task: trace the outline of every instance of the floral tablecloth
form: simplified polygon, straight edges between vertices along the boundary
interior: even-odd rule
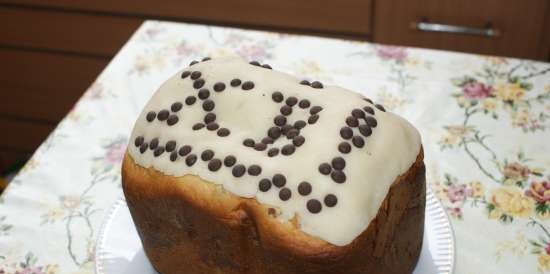
[[[121,194],[119,168],[131,128],[143,105],[163,80],[196,59],[237,54],[249,60],[265,62],[282,71],[359,91],[381,103],[394,112],[401,114],[418,127],[422,135],[427,167],[428,183],[443,203],[450,215],[456,238],[456,274],[550,273],[550,64],[523,60],[378,45],[367,43],[194,25],[149,21],[141,26],[16,177],[0,199],[0,273],[68,273],[75,274],[94,273],[94,248],[99,229],[108,209]]]

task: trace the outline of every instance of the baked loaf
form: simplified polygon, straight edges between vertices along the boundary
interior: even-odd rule
[[[123,190],[133,219],[148,257],[157,271],[163,274],[303,274],[411,274],[417,262],[422,244],[425,200],[425,171],[419,134],[409,123],[359,94],[337,87],[327,87],[318,82],[303,81],[255,62],[247,63],[239,58],[221,58],[196,62],[164,83],[147,104],[136,122],[122,168]]]

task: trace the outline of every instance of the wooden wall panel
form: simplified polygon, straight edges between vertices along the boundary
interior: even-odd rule
[[[76,101],[93,81],[110,60],[106,58],[91,58],[68,55],[20,50],[0,49],[0,59],[3,63],[0,67],[0,116],[6,116],[32,120],[45,121],[54,123],[63,117]]]
[[[142,23],[142,19],[134,18],[72,13],[56,11],[38,10],[0,6],[0,45],[5,46],[30,48],[35,49],[43,49],[107,57],[112,57],[138,27]]]
[[[48,1],[34,0],[1,0],[0,3],[6,3],[19,5],[38,6],[84,11],[100,12],[136,16],[163,18],[171,20],[178,20],[200,22],[207,22],[217,24],[233,24],[256,27],[260,26],[277,28],[310,30],[318,32],[336,32],[366,36],[371,31],[371,14],[372,0],[342,0],[338,1],[328,0],[280,0],[276,1],[270,0],[234,0],[230,1],[208,0],[195,1],[167,0],[161,2],[149,0],[86,1],[64,0],[52,0]]]

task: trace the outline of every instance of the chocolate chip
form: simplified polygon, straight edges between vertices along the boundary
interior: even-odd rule
[[[178,157],[178,153],[175,151],[173,151],[170,155],[170,159],[172,162],[176,161]]]
[[[273,144],[274,142],[275,141],[271,138],[269,137],[265,137],[260,141],[263,143],[267,145],[268,144]]]
[[[360,109],[353,109],[351,113],[353,117],[358,118],[363,118],[365,117],[365,113]]]
[[[245,90],[250,90],[254,88],[254,83],[250,81],[247,81],[242,84],[242,89]]]
[[[251,165],[248,169],[248,174],[252,176],[258,176],[261,172],[262,170],[260,166],[256,165]]]
[[[207,161],[211,160],[214,156],[214,151],[210,150],[211,149],[208,149],[204,150],[201,154],[201,158],[203,161]]]
[[[293,107],[291,106],[297,105],[295,104],[299,101],[298,100],[296,97],[292,96],[291,96],[287,98],[285,102],[288,106]]]
[[[192,66],[198,63],[198,61],[194,60],[191,62],[190,62],[189,66]]]
[[[318,81],[315,81],[311,83],[311,87],[318,89],[319,89],[323,88],[323,84],[322,83]]]
[[[380,110],[384,112],[386,111],[384,107],[382,105],[378,104],[376,104],[375,107]]]
[[[199,89],[203,87],[205,83],[205,80],[201,78],[200,78],[196,80],[195,80],[193,84],[193,86],[195,89]]]
[[[298,193],[303,196],[306,196],[310,194],[312,190],[312,187],[310,183],[306,182],[301,182],[298,186]]]
[[[215,108],[215,104],[213,100],[208,99],[203,102],[202,106],[205,111],[211,111]]]
[[[274,124],[278,126],[282,126],[286,124],[287,120],[285,116],[281,115],[277,115],[274,119]]]
[[[338,201],[336,196],[332,194],[325,195],[324,202],[327,207],[333,207],[337,204],[337,200]]]
[[[259,190],[263,192],[267,192],[271,187],[272,185],[270,180],[266,178],[262,179],[261,179],[258,185]]]
[[[357,148],[361,148],[363,147],[365,143],[364,139],[360,136],[353,136],[352,141],[352,142]]]
[[[361,134],[366,137],[370,136],[372,133],[372,128],[371,130],[370,126],[366,125],[361,125],[358,127]]]
[[[286,135],[288,139],[292,139],[297,136],[299,135],[299,131],[297,129],[293,128],[289,130],[286,134]]]
[[[373,104],[373,101],[370,99],[365,97],[364,99],[363,97],[363,100],[372,104]]]
[[[272,69],[272,67],[271,66],[267,64],[263,64],[262,67],[268,69]]]
[[[316,115],[311,115],[308,119],[308,123],[311,124],[313,124],[317,122],[319,118],[319,115],[315,114]]]
[[[177,123],[179,120],[178,116],[174,114],[173,114],[169,116],[167,120],[167,124],[170,126],[171,126]]]
[[[185,162],[187,166],[191,166],[194,165],[194,164],[197,160],[197,156],[195,154],[191,154],[186,157]]]
[[[139,149],[142,154],[148,149],[148,144],[149,143],[145,142],[141,144]]]
[[[309,87],[310,83],[310,82],[306,80],[303,80],[299,82],[301,83],[299,84],[304,85],[308,85]]]
[[[201,77],[202,73],[198,71],[195,71],[191,73],[191,77],[189,77],[193,80],[195,80]]]
[[[268,130],[267,134],[270,138],[274,139],[278,139],[280,137],[281,133],[281,131],[279,127],[274,127],[276,126],[272,127]]]
[[[333,172],[332,170],[331,176],[332,180],[336,182],[337,183],[344,183],[346,179],[346,177],[344,173],[342,171],[338,170],[334,170]]]
[[[203,100],[207,99],[210,95],[210,93],[208,89],[204,88],[203,88],[199,90],[198,95],[199,99]]]
[[[294,128],[290,125],[286,124],[282,126],[281,129],[281,133],[284,135],[286,135],[288,132],[289,131],[293,129]]]
[[[299,130],[305,127],[307,124],[306,122],[302,120],[299,120],[294,123],[294,128],[295,128]]]
[[[363,110],[368,113],[372,115],[373,115],[375,114],[373,108],[369,107],[370,106],[367,106],[363,107]]]
[[[171,140],[167,142],[165,146],[165,150],[168,152],[171,152],[175,150],[176,146],[176,141],[172,140]]]
[[[319,165],[318,169],[321,174],[327,175],[331,173],[332,169],[333,168],[329,165],[331,164],[325,163],[323,163]]]
[[[196,101],[196,97],[192,96],[188,96],[185,101],[186,104],[189,105],[193,105]]]
[[[252,61],[248,63],[255,66],[260,66],[260,63],[257,61]]]
[[[217,159],[213,159],[209,161],[208,165],[208,169],[211,171],[215,171],[219,170],[222,164],[221,160]]]
[[[146,116],[146,120],[149,122],[152,122],[156,117],[156,113],[153,111],[149,111],[151,112],[148,112]]]
[[[272,180],[273,184],[277,187],[283,187],[286,183],[286,177],[284,175],[280,174],[275,174],[272,178]]]
[[[155,139],[152,139],[149,145],[149,148],[152,150],[156,149],[158,146],[159,142],[158,138],[153,138]]]
[[[206,126],[207,129],[211,131],[217,130],[219,127],[219,125],[215,122],[210,122],[212,123],[208,123]]]
[[[248,138],[243,141],[243,145],[247,146],[248,147],[254,147],[255,143],[253,139]]]
[[[190,72],[188,71],[183,71],[181,75],[182,80],[183,79],[189,76],[190,74]]]
[[[219,130],[218,128],[217,135],[221,137],[225,137],[229,135],[230,135],[230,130],[226,128],[220,128]]]
[[[254,149],[258,151],[262,151],[266,149],[267,147],[267,145],[263,143],[259,142],[260,143],[256,143],[254,146]]]
[[[344,159],[341,157],[336,157],[331,161],[332,167],[336,170],[342,170],[344,169],[346,164]]]
[[[173,112],[177,112],[182,109],[183,105],[181,102],[176,102],[171,105],[171,109]]]
[[[315,214],[319,213],[322,209],[322,205],[319,201],[315,199],[312,199],[307,202],[306,206],[309,212]]]
[[[204,119],[203,119],[206,124],[213,122],[216,120],[216,114],[209,112],[211,113],[207,113],[204,117]]]
[[[245,166],[241,164],[238,164],[232,168],[232,175],[235,177],[239,177],[243,176],[246,170],[246,168]]]
[[[282,201],[286,201],[290,199],[292,194],[290,189],[288,188],[282,188],[279,193],[279,197]]]
[[[289,105],[285,105],[280,108],[280,113],[286,116],[290,115],[292,112],[292,107],[288,106]]]
[[[178,154],[183,157],[190,153],[192,149],[191,146],[187,145],[182,146],[178,151]]]
[[[192,129],[195,130],[199,130],[205,127],[205,124],[201,123],[197,123],[193,125]]]
[[[211,60],[211,58],[209,57],[204,57],[202,60],[203,62]]]
[[[288,155],[286,156],[293,154],[295,151],[295,146],[292,144],[288,144],[282,147],[284,148],[281,149],[281,153],[284,155]]]
[[[220,82],[219,82],[215,84],[213,88],[216,92],[221,92],[226,89],[224,88],[226,87],[224,83]]]
[[[163,121],[168,119],[168,117],[170,114],[168,110],[164,109],[165,110],[161,110],[158,114],[157,117],[159,121]]]
[[[298,147],[305,143],[305,139],[302,135],[294,137],[292,141],[295,146]]]
[[[144,137],[142,136],[138,136],[137,138],[136,136],[134,143],[136,147],[142,146],[140,145],[143,144],[144,142]]]
[[[234,78],[236,79],[232,79],[230,83],[230,84],[232,87],[236,87],[240,85],[242,84],[240,83],[242,83],[240,79]]]
[[[323,110],[323,108],[319,106],[313,106],[310,110],[310,114],[313,115],[318,113]]]
[[[377,122],[375,118],[371,116],[369,116],[365,118],[365,120],[368,126],[371,126],[369,127],[373,128],[377,126]]]
[[[273,92],[272,96],[272,100],[278,103],[282,102],[284,99],[284,97],[282,93],[278,91],[274,91],[276,92]]]
[[[224,164],[226,167],[230,167],[234,165],[236,162],[236,157],[235,157],[231,155],[227,156],[226,156],[224,160]]]
[[[359,123],[358,119],[352,116],[350,116],[346,118],[346,124],[351,127],[356,127],[360,124]]]
[[[157,157],[164,153],[165,152],[165,148],[161,146],[157,147],[154,151],[154,156]]]
[[[278,155],[279,151],[279,149],[277,148],[272,148],[270,149],[269,149],[267,154],[268,154],[269,157],[273,157],[277,155]]]
[[[352,138],[353,134],[352,128],[345,126],[340,129],[340,133],[341,137],[347,140],[348,139]]]
[[[309,100],[305,99],[301,100],[299,103],[299,107],[303,109],[310,107],[310,103]]]
[[[338,146],[338,150],[342,153],[346,154],[350,152],[351,150],[351,145],[347,142],[341,142]]]

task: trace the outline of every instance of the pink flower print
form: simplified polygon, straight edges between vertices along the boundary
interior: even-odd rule
[[[391,46],[380,45],[376,47],[376,53],[379,58],[386,60],[395,60],[398,62],[403,62],[407,57],[407,52],[406,48],[403,47]]]
[[[543,182],[532,182],[530,185],[528,190],[526,190],[525,195],[532,198],[538,202],[542,203],[549,202],[550,202],[550,182],[545,181]],[[547,251],[550,246],[550,244],[548,248],[547,246]]]
[[[461,202],[465,200],[466,196],[470,196],[472,195],[471,190],[466,187],[467,186],[463,184],[461,185],[453,185],[448,188],[447,193],[447,198],[448,196],[450,202],[452,203]]]
[[[482,83],[476,82],[469,82],[463,86],[463,90],[464,94],[465,97],[471,99],[482,99],[487,97],[490,96],[493,90],[491,86],[488,86]]]
[[[105,155],[105,159],[107,163],[112,164],[117,164],[121,162],[124,156],[124,154],[126,150],[126,146],[123,142],[118,142],[113,144],[108,147]]]

